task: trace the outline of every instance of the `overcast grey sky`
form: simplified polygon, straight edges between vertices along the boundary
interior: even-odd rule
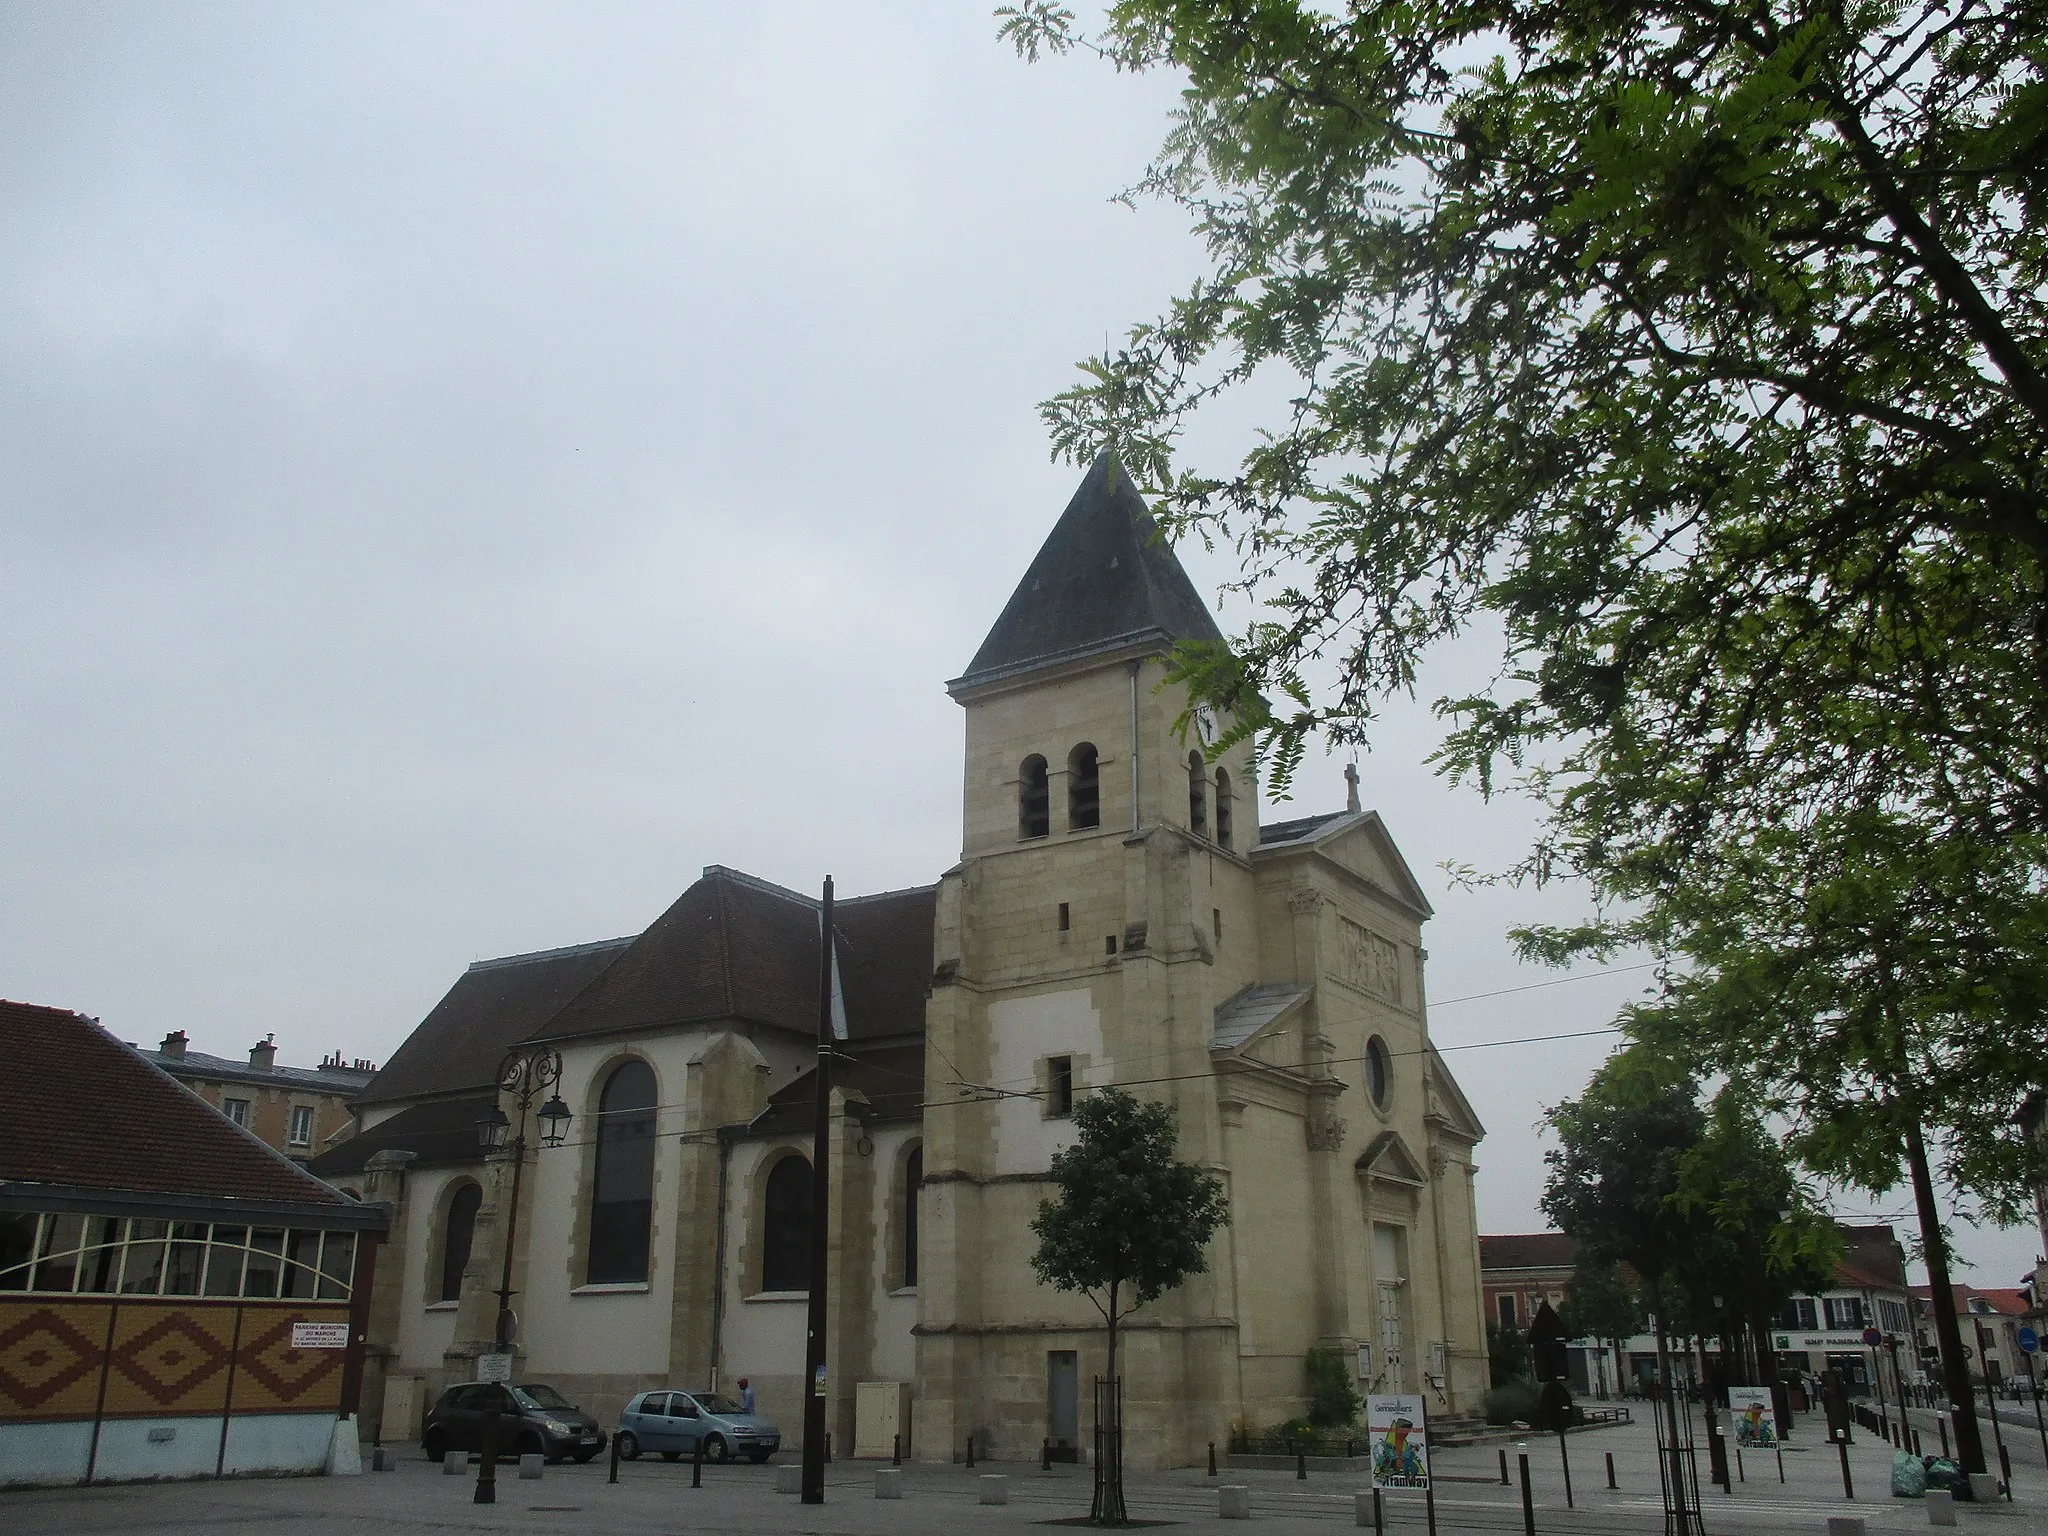
[[[1158,140],[1175,85],[1072,59],[1027,68],[997,42],[988,4],[0,5],[0,995],[83,1010],[145,1045],[181,1027],[199,1049],[235,1055],[270,1030],[294,1064],[333,1051],[383,1060],[471,959],[637,932],[713,861],[809,890],[829,871],[854,892],[929,882],[958,856],[960,721],[942,686],[969,658],[1079,477],[1050,461],[1034,404],[1070,381],[1074,362],[1195,275],[1201,252],[1169,210],[1112,204]],[[1393,712],[1363,782],[1436,900],[1429,979],[1440,1045],[1600,1026],[1645,977],[1635,972],[1456,1002],[1553,978],[1514,963],[1503,932],[1550,901],[1448,889],[1441,861],[1500,868],[1529,834],[1525,812],[1444,788],[1423,768],[1432,722],[1415,707]],[[1541,1107],[1576,1091],[1607,1048],[1600,1038],[1450,1056],[1484,1120],[1482,1222],[1492,1231],[1539,1227]],[[2030,1233],[1965,1235],[1981,1283],[2012,1284],[2036,1247]],[[1291,814],[1341,805],[1340,761],[1311,767]],[[1208,592],[1230,569],[1198,549],[1182,555]],[[1433,692],[1485,656],[1448,657]]]

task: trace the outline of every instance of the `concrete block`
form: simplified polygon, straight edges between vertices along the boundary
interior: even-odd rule
[[[1007,1475],[984,1475],[979,1478],[979,1504],[984,1505],[1006,1505],[1009,1501]]]
[[[1970,1473],[1968,1477],[1973,1498],[1980,1504],[1989,1504],[1999,1500],[1998,1481],[1994,1474],[1987,1473]]]
[[[1827,1521],[1827,1536],[1867,1536],[1865,1520],[1859,1516],[1828,1516]]]
[[[543,1453],[533,1452],[520,1453],[518,1476],[520,1480],[542,1480],[545,1459]]]
[[[1955,1526],[1957,1522],[1953,1493],[1946,1489],[1929,1489],[1925,1496],[1930,1526]]]
[[[465,1476],[468,1469],[466,1458],[452,1451],[446,1454],[441,1465],[442,1475],[447,1476]]]
[[[877,1469],[875,1476],[875,1498],[880,1499],[900,1500],[903,1496],[902,1472],[900,1468],[889,1467]]]
[[[1248,1485],[1223,1485],[1218,1488],[1219,1504],[1219,1516],[1224,1519],[1250,1519],[1250,1490]]]
[[[352,1415],[337,1420],[333,1427],[325,1469],[330,1476],[343,1476],[360,1475],[363,1471],[360,1442],[358,1438],[356,1420]]]
[[[394,1471],[396,1467],[396,1453],[387,1448],[379,1446],[373,1448],[372,1459],[372,1470],[378,1472]]]
[[[775,1491],[779,1493],[798,1494],[802,1493],[802,1477],[803,1471],[801,1463],[784,1463],[776,1465],[775,1474]]]
[[[1374,1494],[1372,1489],[1357,1491],[1354,1496],[1354,1524],[1360,1528],[1371,1527],[1374,1523]]]

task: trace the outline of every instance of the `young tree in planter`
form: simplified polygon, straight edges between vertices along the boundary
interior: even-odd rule
[[[1141,1100],[1112,1087],[1079,1102],[1073,1112],[1079,1140],[1054,1158],[1049,1172],[1056,1192],[1042,1203],[1032,1226],[1039,1241],[1032,1263],[1038,1278],[1058,1290],[1084,1292],[1104,1316],[1108,1335],[1108,1378],[1114,1417],[1090,1515],[1095,1522],[1121,1524],[1127,1520],[1121,1477],[1121,1394],[1116,1365],[1119,1321],[1133,1308],[1143,1306],[1206,1268],[1206,1245],[1228,1215],[1221,1180],[1197,1165],[1177,1159],[1176,1113],[1170,1106]]]
[[[1590,1337],[1610,1343],[1614,1350],[1617,1393],[1622,1390],[1625,1371],[1624,1340],[1642,1331],[1648,1318],[1637,1288],[1630,1283],[1617,1262],[1582,1259],[1576,1263],[1562,1320],[1570,1338]]]

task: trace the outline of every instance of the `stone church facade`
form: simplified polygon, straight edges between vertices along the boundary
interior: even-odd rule
[[[1174,641],[1216,636],[1214,622],[1120,469],[1094,465],[952,694],[966,715],[963,858],[931,886],[838,902],[834,928],[849,1027],[832,1091],[828,1393],[835,1446],[884,1454],[900,1432],[914,1457],[1021,1456],[1085,1443],[1106,1340],[1093,1306],[1035,1281],[1029,1226],[1078,1097],[1113,1082],[1177,1108],[1182,1153],[1223,1177],[1231,1209],[1205,1273],[1132,1315],[1122,1355],[1132,1462],[1187,1464],[1239,1422],[1262,1427],[1303,1410],[1306,1350],[1324,1343],[1356,1362],[1361,1389],[1423,1391],[1441,1417],[1475,1413],[1487,1380],[1473,1179],[1481,1126],[1428,1038],[1421,927],[1431,908],[1378,815],[1358,807],[1261,826],[1247,748],[1202,752],[1220,724],[1199,715],[1185,740],[1174,729],[1186,701],[1161,679]],[[359,1101],[363,1132],[317,1161],[314,1171],[396,1211],[372,1311],[372,1408],[388,1438],[409,1435],[438,1386],[467,1378],[492,1335],[511,1182],[509,1160],[481,1158],[473,1125],[496,1099],[493,1074],[507,1050],[559,1050],[572,1125],[564,1144],[527,1154],[513,1263],[522,1376],[549,1380],[605,1418],[632,1392],[665,1384],[727,1388],[744,1374],[792,1439],[801,1425],[819,912],[814,899],[715,865],[640,936],[471,966]]]

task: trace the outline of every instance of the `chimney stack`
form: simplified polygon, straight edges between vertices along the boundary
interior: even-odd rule
[[[250,1049],[249,1060],[251,1066],[259,1069],[268,1070],[273,1068],[276,1051],[273,1033],[266,1035],[265,1039]]]
[[[188,1037],[184,1031],[180,1030],[168,1034],[162,1041],[159,1048],[160,1054],[172,1057],[181,1058],[185,1056],[188,1042]]]

